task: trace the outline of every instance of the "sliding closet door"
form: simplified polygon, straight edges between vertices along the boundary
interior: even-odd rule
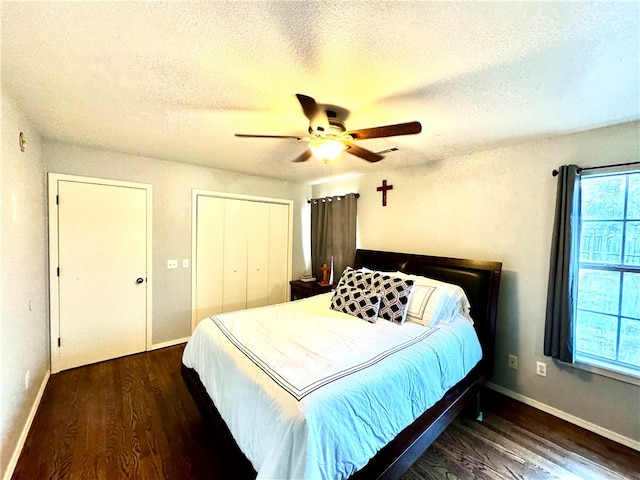
[[[193,190],[193,221],[192,227],[193,249],[192,328],[204,318],[218,313],[263,306],[287,301],[291,271],[291,242],[292,202],[285,200]]]
[[[246,202],[247,214],[245,218],[247,222],[247,288],[246,307],[250,308],[262,306],[269,304],[269,256],[270,204],[261,202]]]
[[[224,256],[223,279],[223,311],[227,312],[246,308],[247,270],[247,241],[248,223],[247,219],[250,212],[248,202],[241,200],[225,199],[224,230]]]
[[[273,304],[285,302],[287,298],[290,250],[289,241],[289,204],[269,204],[269,235],[268,239],[269,251],[268,256],[269,260],[268,299],[267,304]]]
[[[209,316],[223,312],[223,294],[222,290],[223,276],[224,229],[225,215],[225,200],[217,197],[198,196],[196,207],[197,228],[196,233],[196,253],[197,263],[194,267],[195,271],[195,313],[197,322]]]

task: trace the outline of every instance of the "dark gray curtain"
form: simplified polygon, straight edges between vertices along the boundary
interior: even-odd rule
[[[574,165],[566,165],[559,168],[555,216],[551,250],[544,344],[544,355],[567,362],[573,362],[573,336],[575,299],[577,275],[577,263],[579,252],[579,214],[580,196],[578,167]]]
[[[324,264],[331,265],[331,260],[333,256],[334,277],[334,285],[338,281],[345,267],[353,264],[356,247],[357,194],[350,194],[343,196],[337,196],[311,200],[311,250],[312,270],[318,281],[322,281],[322,272],[319,268]]]

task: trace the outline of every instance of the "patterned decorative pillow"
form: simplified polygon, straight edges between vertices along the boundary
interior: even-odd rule
[[[339,281],[338,286],[347,286],[352,288],[367,289],[371,289],[372,272],[368,271],[356,270],[351,267],[347,266],[343,272]]]
[[[382,274],[379,272],[374,272],[372,282],[372,289],[381,295],[381,304],[378,316],[398,324],[404,323],[411,293],[412,288],[414,283],[413,280],[407,280],[400,278]]]
[[[343,286],[338,286],[335,290],[332,299],[330,309],[345,313],[365,320],[371,323],[375,323],[378,316],[381,300],[380,295],[374,291]]]

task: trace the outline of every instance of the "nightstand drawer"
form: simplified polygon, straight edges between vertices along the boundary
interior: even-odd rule
[[[290,296],[291,300],[294,300],[308,297],[328,292],[333,289],[333,285],[320,285],[316,282],[305,282],[297,280],[290,281],[291,294]]]

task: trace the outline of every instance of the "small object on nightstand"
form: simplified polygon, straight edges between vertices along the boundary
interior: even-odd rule
[[[331,284],[329,283],[328,278],[328,273],[330,269],[330,268],[327,264],[323,264],[320,268],[323,277],[321,282],[319,282],[319,285],[323,286],[327,286]]]
[[[312,275],[304,275],[300,277],[300,281],[305,282],[315,282],[316,280],[316,278]]]
[[[316,282],[306,282],[299,280],[292,280],[290,283],[290,299],[295,300],[312,296],[332,291],[333,285],[321,285]]]

